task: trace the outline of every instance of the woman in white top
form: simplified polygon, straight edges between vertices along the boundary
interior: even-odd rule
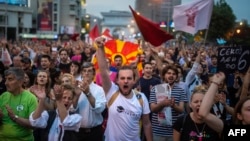
[[[75,93],[74,87],[70,85],[64,85],[60,86],[56,84],[54,88],[56,101],[57,108],[54,112],[54,116],[50,112],[45,110],[44,103],[46,96],[44,89],[36,90],[39,100],[39,104],[37,108],[34,112],[32,112],[29,118],[29,120],[32,126],[39,128],[43,128],[43,130],[39,133],[42,133],[41,138],[41,140],[46,141],[64,141],[69,140],[73,141],[76,140],[75,132],[79,130],[82,117],[78,114],[71,114],[69,113],[69,109],[72,104]]]

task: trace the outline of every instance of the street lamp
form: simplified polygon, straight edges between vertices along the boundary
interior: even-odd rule
[[[86,19],[90,18],[90,17],[87,13],[85,16]]]
[[[91,23],[90,19],[90,15],[86,14],[83,20],[84,20],[84,25],[83,25],[85,29],[86,32],[89,32],[90,28],[90,21]]]
[[[131,28],[130,29],[130,33],[133,34],[134,34],[135,30],[133,27]]]
[[[238,34],[242,31],[239,29],[237,29],[236,32]]]

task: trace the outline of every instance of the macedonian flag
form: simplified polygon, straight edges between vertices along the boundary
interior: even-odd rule
[[[114,57],[119,54],[120,55],[122,56],[123,60],[123,65],[125,65],[129,64],[133,61],[135,61],[136,57],[140,51],[139,46],[139,45],[128,41],[114,40],[109,40],[105,43],[105,47],[104,47],[106,55],[107,58],[111,59],[111,66],[114,61]],[[95,65],[96,69],[98,69],[97,60],[95,56],[95,54],[92,59],[92,63]]]

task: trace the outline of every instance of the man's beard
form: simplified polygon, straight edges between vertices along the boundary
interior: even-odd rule
[[[131,93],[132,89],[129,89],[131,90],[127,93],[123,93],[125,92],[123,91],[122,90],[119,86],[119,91],[120,91],[122,95],[129,95]]]
[[[164,82],[167,83],[171,86],[173,86],[176,81],[176,80],[172,82],[171,83],[167,81]]]

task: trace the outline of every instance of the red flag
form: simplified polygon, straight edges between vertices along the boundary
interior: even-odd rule
[[[76,41],[78,36],[80,35],[77,33],[76,33],[71,36],[71,40]]]
[[[92,41],[94,41],[96,37],[97,38],[99,35],[100,37],[99,30],[97,24],[91,29],[91,31],[89,33],[89,37],[90,37]]]
[[[150,43],[155,46],[159,46],[160,45],[166,41],[174,38],[174,37],[163,30],[159,27],[159,25],[149,20],[144,17],[139,15],[129,6],[130,10],[131,10],[138,27],[141,33],[144,38],[144,40],[149,42]]]
[[[111,36],[110,31],[107,27],[102,34],[104,36],[108,38],[113,39],[112,34]]]

